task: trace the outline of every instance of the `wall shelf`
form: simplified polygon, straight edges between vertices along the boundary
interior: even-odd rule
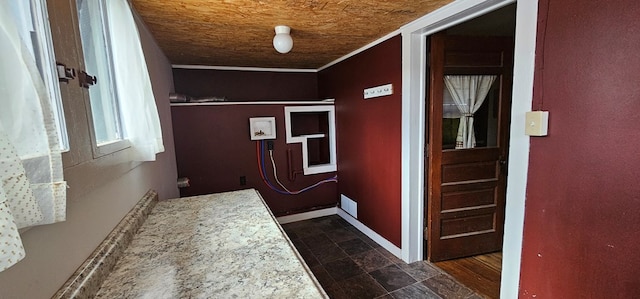
[[[337,171],[336,152],[335,125],[335,107],[332,105],[317,105],[313,106],[285,106],[285,115],[286,143],[302,143],[303,173],[306,175]]]
[[[334,99],[325,99],[327,100],[309,101],[253,101],[249,102],[235,101],[213,102],[178,102],[170,103],[170,106],[174,107],[181,106],[213,106],[236,105],[334,105]]]

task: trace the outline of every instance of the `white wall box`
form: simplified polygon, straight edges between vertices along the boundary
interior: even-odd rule
[[[249,118],[250,126],[250,134],[251,140],[276,139],[276,124],[275,117],[259,117],[255,118]]]
[[[337,171],[336,152],[335,127],[335,109],[333,105],[321,105],[316,106],[289,106],[285,107],[285,117],[286,139],[286,143],[302,143],[303,171],[304,175],[331,172]]]

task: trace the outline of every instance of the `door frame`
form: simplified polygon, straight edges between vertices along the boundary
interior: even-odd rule
[[[426,42],[426,36],[516,2],[515,0],[469,0],[467,1],[456,1],[406,25],[400,29],[402,36],[402,178],[401,192],[402,212],[402,259],[407,262],[423,260],[424,194],[424,169],[425,122]],[[532,106],[538,4],[538,0],[528,0],[517,2],[512,101],[509,150],[510,162],[508,168],[505,223],[501,289],[501,298],[517,298],[518,292],[524,217],[524,210],[529,154],[529,137],[524,134],[524,115]]]

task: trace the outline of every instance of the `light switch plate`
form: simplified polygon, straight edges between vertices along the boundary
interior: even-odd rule
[[[527,112],[525,116],[525,122],[526,120],[525,129],[525,134],[529,136],[547,136],[548,132],[548,123],[549,111],[533,111],[531,112]]]
[[[375,87],[365,89],[363,93],[364,99],[366,99],[383,96],[389,95],[393,94],[393,88],[392,84],[385,84],[387,85],[383,85]]]

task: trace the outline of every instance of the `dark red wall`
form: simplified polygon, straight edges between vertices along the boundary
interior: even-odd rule
[[[257,188],[274,214],[277,216],[336,206],[338,200],[336,183],[328,183],[299,195],[282,195],[268,188],[261,180],[257,165],[256,150],[256,141],[251,141],[249,131],[249,118],[275,116],[277,125],[276,130],[277,138],[274,143],[274,156],[280,181],[291,190],[297,190],[334,175],[333,173],[304,176],[299,174],[293,183],[288,180],[286,148],[292,148],[295,170],[302,170],[301,144],[285,144],[284,105],[227,105],[223,106],[172,106],[172,114],[178,173],[178,177],[190,177],[191,187],[181,189],[181,197],[250,188]],[[271,181],[276,184],[272,176],[271,163],[266,160],[265,165]],[[240,176],[245,176],[248,183],[244,186],[240,184]],[[264,156],[268,159],[268,153]]]
[[[294,182],[288,181],[286,149],[291,147],[297,171],[302,169],[301,144],[288,145],[285,141],[284,116],[284,105],[231,105],[229,106],[172,106],[172,117],[177,160],[178,173],[179,177],[190,177],[191,187],[181,189],[181,196],[189,196],[249,188],[255,188],[260,191],[273,213],[277,216],[336,206],[338,201],[337,188],[336,183],[329,183],[300,195],[281,195],[270,189],[262,182],[257,168],[255,142],[250,140],[249,131],[249,117],[275,116],[277,124],[274,158],[278,169],[278,177],[291,190],[305,187],[325,178],[332,177],[335,173],[306,176],[298,175]],[[279,101],[300,100],[317,100],[317,73],[272,72],[174,69],[175,91],[196,97],[209,96],[224,96],[231,101],[256,101],[275,100]],[[247,182],[244,186],[240,185],[240,176],[246,176]],[[269,174],[273,173],[269,163],[265,162]]]
[[[192,69],[173,69],[173,75],[176,92],[195,97],[215,96],[224,97],[231,101],[292,100],[318,100],[317,81],[317,73],[295,72],[274,72],[252,71],[220,70]]]
[[[336,98],[336,114],[339,191],[358,203],[358,220],[397,246],[401,245],[401,55],[401,37],[397,36],[368,50],[320,72],[318,85],[321,98]],[[363,89],[390,83],[393,83],[394,95],[364,100]]]
[[[531,138],[531,145],[527,192],[520,292],[520,298],[640,298],[640,56],[637,51],[640,47],[640,5],[636,0],[614,1],[540,0],[533,109],[549,110],[550,114],[549,136]]]

